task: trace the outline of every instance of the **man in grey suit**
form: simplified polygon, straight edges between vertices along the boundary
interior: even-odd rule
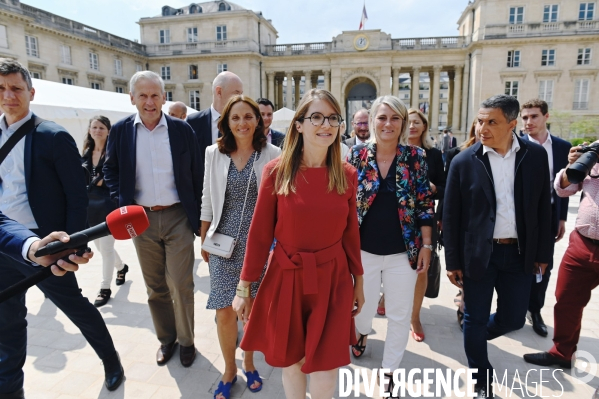
[[[353,129],[351,133],[351,137],[343,142],[350,148],[358,144],[364,143],[370,138],[370,134],[368,121],[369,117],[369,110],[362,108],[355,112],[352,118],[352,125]]]
[[[447,129],[444,129],[442,138],[441,147],[443,162],[445,163],[447,153],[451,147],[451,138],[449,134]]]

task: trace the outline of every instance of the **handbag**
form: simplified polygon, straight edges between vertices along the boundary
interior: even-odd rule
[[[436,251],[431,252],[431,258],[429,267],[427,272],[428,278],[427,289],[426,287],[425,296],[428,298],[437,298],[439,294],[440,286],[440,271],[441,267],[440,263],[440,259]]]
[[[250,173],[241,215],[237,235],[235,238],[221,233],[215,233],[210,237],[206,236],[201,246],[201,249],[211,254],[223,257],[227,259],[231,257],[237,241],[239,237],[242,222],[250,186],[252,175]],[[254,153],[254,157],[252,165],[252,172],[253,170],[257,153]]]

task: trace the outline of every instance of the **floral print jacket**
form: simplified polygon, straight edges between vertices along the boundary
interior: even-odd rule
[[[422,238],[420,226],[433,226],[434,210],[434,202],[430,188],[424,150],[419,147],[399,144],[397,148],[396,189],[398,204],[398,213],[409,260],[412,268],[416,269],[419,250],[422,245]],[[352,147],[346,161],[356,168],[358,172],[357,209],[359,225],[363,221],[379,190],[380,177],[376,157],[376,143],[367,143]]]

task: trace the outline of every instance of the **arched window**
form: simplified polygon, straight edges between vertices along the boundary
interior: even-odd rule
[[[163,6],[162,11],[162,16],[170,16],[170,7],[168,6]]]
[[[194,4],[192,4],[189,8],[189,13],[192,14],[196,13],[197,11],[197,6]]]
[[[227,5],[223,2],[222,1],[219,5],[219,7],[218,11],[227,11]]]

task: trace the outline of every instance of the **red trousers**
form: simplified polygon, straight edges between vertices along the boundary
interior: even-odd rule
[[[580,334],[583,310],[591,298],[591,292],[599,283],[599,245],[574,230],[570,235],[568,247],[563,257],[559,270],[556,289],[556,296],[557,302],[554,308],[554,345],[548,353],[569,361],[576,350]]]

